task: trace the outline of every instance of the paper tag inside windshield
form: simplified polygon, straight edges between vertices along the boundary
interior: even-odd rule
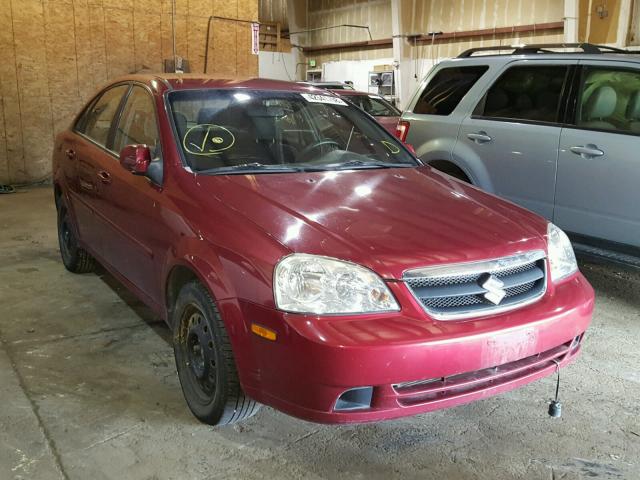
[[[301,96],[309,102],[316,103],[321,103],[338,105],[347,106],[347,103],[341,99],[337,97],[325,95],[313,94],[301,93]]]

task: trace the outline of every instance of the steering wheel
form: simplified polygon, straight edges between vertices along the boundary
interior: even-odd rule
[[[305,147],[298,155],[299,158],[304,158],[310,153],[314,150],[326,145],[332,145],[340,149],[340,145],[336,141],[328,139],[323,139]]]

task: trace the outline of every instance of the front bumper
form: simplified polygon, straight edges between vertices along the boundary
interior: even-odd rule
[[[580,273],[554,287],[537,303],[504,314],[464,321],[439,321],[428,319],[418,304],[404,301],[402,312],[342,317],[323,317],[289,314],[242,301],[240,307],[245,324],[256,322],[278,332],[277,340],[272,342],[250,334],[252,365],[250,371],[240,372],[244,390],[255,399],[299,418],[321,423],[347,423],[376,421],[421,413],[466,403],[513,389],[553,373],[557,363],[562,367],[577,357],[582,337],[591,319],[594,300],[593,289]],[[340,411],[335,409],[337,400],[346,391],[358,387],[373,387],[369,408]],[[391,285],[397,298],[407,299],[404,283]]]

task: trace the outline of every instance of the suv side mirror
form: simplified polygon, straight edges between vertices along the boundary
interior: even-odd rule
[[[122,167],[128,171],[135,175],[145,175],[151,162],[151,153],[148,145],[138,144],[136,145],[129,145],[124,147],[120,153],[120,157],[119,160]]]

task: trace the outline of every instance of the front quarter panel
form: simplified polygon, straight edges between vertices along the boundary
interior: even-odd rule
[[[183,224],[175,244],[171,248],[164,267],[164,278],[168,278],[171,271],[176,265],[184,265],[194,270],[209,288],[217,301],[233,298],[239,298],[268,306],[273,306],[272,277],[273,269],[278,260],[290,251],[241,214],[223,203],[216,197],[215,192],[201,186],[195,175],[184,170],[179,174],[181,177],[177,190],[182,193],[174,198],[177,220]]]
[[[258,304],[274,308],[272,281],[273,269],[278,260],[290,252],[250,221],[215,198],[214,191],[203,191],[197,184],[197,176],[181,169],[176,173],[180,178],[178,185],[174,185],[173,202],[175,210],[176,240],[167,255],[162,268],[162,276],[165,280],[164,299],[168,296],[168,283],[175,268],[187,267],[209,291],[216,303],[230,339],[242,386],[249,387],[259,381],[260,369],[255,360],[250,332],[250,323],[255,322],[261,323],[262,319],[244,315],[242,304]],[[170,326],[172,322],[170,306],[166,305],[166,318]]]

